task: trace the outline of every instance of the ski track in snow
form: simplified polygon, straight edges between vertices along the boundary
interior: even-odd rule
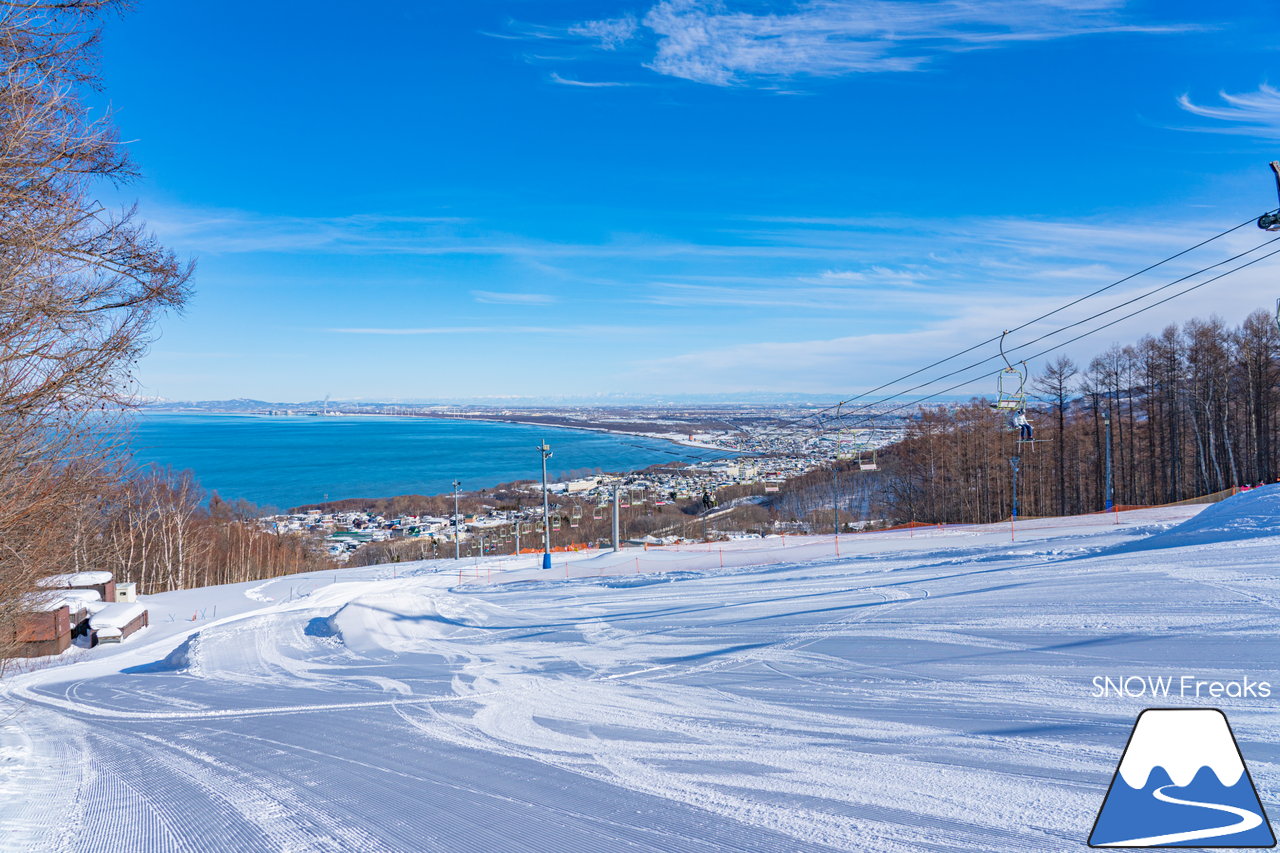
[[[549,574],[528,567],[534,558],[413,564],[325,573],[149,597],[153,627],[126,643],[8,679],[0,707],[0,850],[722,851],[867,850],[1065,850],[1082,848],[1133,719],[1141,708],[1180,700],[1092,698],[1094,675],[1175,675],[1280,682],[1276,669],[1280,581],[1266,570],[1280,558],[1278,486],[1230,501],[1253,509],[1254,537],[1236,521],[1160,532],[1196,515],[1200,507],[1152,510],[1026,526],[1010,544],[1007,524],[842,536],[838,559],[830,536],[654,551],[573,555]],[[1268,701],[1221,699],[1239,735],[1266,744],[1277,740]],[[1277,783],[1278,747],[1248,758],[1264,802]],[[214,604],[222,619],[187,622]],[[1228,548],[1210,547],[1219,529],[1230,529]]]

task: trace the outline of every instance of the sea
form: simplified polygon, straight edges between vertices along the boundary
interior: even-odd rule
[[[554,454],[548,463],[549,480],[604,471],[625,472],[659,463],[707,458],[705,452],[664,440],[585,430],[492,422],[381,416],[286,416],[142,412],[134,419],[131,444],[136,462],[192,471],[201,485],[228,500],[242,498],[264,507],[281,509],[328,500],[450,493],[455,479],[467,492],[521,479],[539,479],[542,471],[538,447],[545,439]]]

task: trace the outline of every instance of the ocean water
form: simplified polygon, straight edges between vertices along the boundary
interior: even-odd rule
[[[136,461],[192,470],[201,484],[226,499],[243,498],[263,506],[285,508],[330,499],[387,497],[402,494],[437,494],[451,491],[452,480],[461,480],[463,490],[475,490],[514,480],[540,478],[540,457],[536,449],[545,437],[554,454],[548,465],[549,477],[575,472],[636,470],[657,463],[692,459],[699,452],[667,441],[589,431],[499,423],[381,416],[293,417],[142,412],[136,417],[131,435]]]

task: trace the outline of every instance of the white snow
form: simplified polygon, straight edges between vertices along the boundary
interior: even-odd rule
[[[1280,487],[1267,487],[1210,507],[1175,507],[1069,519],[1039,519],[1008,525],[934,527],[833,537],[786,537],[555,556],[554,570],[539,570],[540,555],[347,569],[143,597],[153,627],[129,643],[73,652],[0,683],[0,850],[719,850],[1032,851],[1082,849],[1135,719],[1147,707],[1223,707],[1265,803],[1280,790],[1280,619]],[[1272,696],[1096,696],[1095,677],[1132,675],[1271,683]]]
[[[146,608],[141,604],[135,603],[110,603],[90,616],[90,627],[97,630],[112,628],[121,629],[146,612]]]
[[[55,611],[66,605],[73,612],[85,609],[91,610],[104,604],[99,593],[92,589],[60,589],[55,592],[42,593],[34,597],[31,603],[33,609],[44,612]]]
[[[81,572],[57,574],[46,577],[38,581],[38,585],[44,588],[70,588],[94,586],[109,583],[113,578],[112,572],[106,571],[85,571]]]
[[[72,606],[72,609],[76,609],[87,604],[94,603],[98,603],[102,601],[100,593],[94,589],[70,589],[59,591],[56,595],[57,599]]]

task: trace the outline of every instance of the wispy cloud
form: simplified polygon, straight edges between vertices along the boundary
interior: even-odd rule
[[[1280,90],[1263,83],[1255,92],[1233,94],[1222,91],[1218,93],[1222,104],[1214,106],[1199,105],[1193,102],[1188,94],[1183,94],[1178,100],[1180,107],[1191,114],[1225,123],[1189,129],[1222,133],[1258,136],[1270,139],[1280,138]]]
[[[1188,30],[1185,26],[1139,24],[1124,17],[1125,0],[931,0],[801,0],[783,12],[761,11],[759,4],[718,0],[659,0],[643,14],[583,22],[562,28],[561,36],[611,54],[639,55],[643,65],[659,74],[717,86],[757,85],[775,87],[787,80],[846,76],[851,74],[914,71],[923,68],[938,55],[1091,34],[1126,32],[1157,33]],[[526,36],[545,40],[553,30],[546,25],[524,26]]]
[[[147,222],[161,238],[185,251],[205,253],[290,252],[347,253],[394,251],[399,247],[431,244],[457,233],[458,227],[471,221],[465,218],[450,216],[414,216],[379,214],[357,214],[344,216],[314,217],[270,215],[245,211],[153,207]]]
[[[641,24],[633,13],[616,18],[588,21],[568,27],[569,35],[582,37],[594,42],[603,50],[615,50],[629,42],[637,35]]]
[[[551,80],[557,84],[576,87],[591,88],[605,88],[632,87],[640,84],[630,82],[610,81],[587,81],[567,78],[553,71],[549,76]]]
[[[905,317],[892,325],[874,324],[866,332],[788,340],[766,338],[747,343],[705,348],[635,362],[627,381],[674,392],[699,387],[717,387],[723,390],[781,389],[827,393],[857,393],[1017,325],[1062,305],[1063,295],[987,292],[947,300],[946,313],[939,317]],[[1038,374],[1045,360],[1061,351],[1083,365],[1113,342],[1132,343],[1170,323],[1182,323],[1189,317],[1224,313],[1228,323],[1240,323],[1251,308],[1271,304],[1274,270],[1258,265],[1229,278],[1070,344],[1069,339],[1152,302],[1146,301],[1033,344],[1032,340],[1105,307],[1136,297],[1146,286],[1130,286],[1021,331],[1010,343],[1010,351],[1019,360],[1059,346],[1064,348],[1033,360],[1029,367]],[[899,394],[934,377],[965,367],[959,374],[911,392],[911,397],[921,397],[959,385],[952,393],[992,394],[1001,362],[994,341],[959,360],[886,389],[883,396]]]
[[[168,209],[151,221],[162,239],[184,252],[447,257],[482,256],[516,261],[533,274],[581,283],[613,281],[628,289],[641,282],[659,282],[654,301],[692,305],[697,285],[741,287],[757,279],[761,289],[774,282],[780,299],[797,286],[838,289],[881,296],[949,287],[978,273],[985,281],[1018,283],[1023,288],[1040,279],[1046,288],[1064,285],[1051,279],[1093,280],[1143,259],[1160,248],[1180,249],[1221,228],[1220,220],[1146,226],[1106,220],[1068,222],[990,217],[915,219],[906,217],[846,218],[806,217],[725,217],[722,228],[709,227],[696,237],[657,233],[614,233],[598,242],[551,239],[526,227],[513,234],[491,224],[458,217],[415,217],[368,215],[340,217],[279,217],[243,212]],[[522,305],[551,304],[557,299],[536,280],[511,283],[511,290],[494,290],[482,283],[470,293],[475,301]],[[709,304],[724,304],[729,294],[708,290]]]
[[[443,326],[439,327],[406,328],[376,327],[332,328],[325,331],[341,334],[398,336],[413,335],[448,335],[461,334],[465,335],[495,333],[548,334],[564,332],[562,328],[532,326]]]
[[[569,326],[518,326],[508,325],[466,326],[448,326],[408,328],[386,327],[343,327],[325,329],[328,333],[360,335],[410,336],[501,334],[577,335],[593,336],[598,335],[634,335],[653,333],[653,329],[640,326],[583,325]]]
[[[471,294],[475,301],[483,303],[498,304],[527,305],[542,305],[551,304],[557,301],[556,297],[550,294],[528,293],[499,292],[480,290],[472,290]]]

